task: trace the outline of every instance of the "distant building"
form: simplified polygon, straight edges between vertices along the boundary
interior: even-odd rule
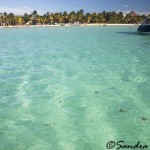
[[[131,11],[130,14],[130,16],[134,17],[139,16],[136,12],[135,14],[135,11]]]
[[[127,21],[129,22],[127,23],[136,24],[140,21],[137,20],[138,16],[141,16],[134,11],[131,11],[128,15],[130,15],[127,17],[131,18]]]

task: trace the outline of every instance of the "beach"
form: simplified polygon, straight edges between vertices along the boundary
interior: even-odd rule
[[[77,26],[137,26],[140,24],[82,24],[76,25],[66,24],[62,26],[63,25],[60,24],[56,25],[25,25],[11,26],[0,26],[0,28],[18,28],[33,27],[61,27],[66,26],[64,27]]]

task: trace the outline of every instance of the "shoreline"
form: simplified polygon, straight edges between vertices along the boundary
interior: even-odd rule
[[[85,24],[75,25],[67,24],[63,25],[63,26],[59,24],[57,25],[25,25],[11,26],[0,26],[0,28],[28,28],[43,27],[65,27],[80,26],[84,27],[89,26],[139,26],[139,24],[109,24],[103,23],[105,24]]]

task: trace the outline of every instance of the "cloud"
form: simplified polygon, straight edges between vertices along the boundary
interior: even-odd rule
[[[23,15],[25,13],[29,13],[29,14],[35,10],[39,13],[38,14],[42,15],[47,12],[45,12],[45,11],[33,9],[34,8],[24,7],[16,8],[4,7],[0,7],[0,12],[14,13],[16,15]]]
[[[129,6],[130,5],[124,4],[123,7],[128,8]]]

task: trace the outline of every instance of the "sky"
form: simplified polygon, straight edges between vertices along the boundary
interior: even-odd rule
[[[77,11],[81,9],[84,9],[85,12],[95,12],[110,11],[114,11],[118,12],[121,11],[125,14],[130,12],[132,10],[140,14],[150,14],[150,0],[0,0],[0,13],[6,12],[9,13],[11,12],[15,14],[22,15],[25,13],[25,12],[30,14],[33,10],[37,10],[39,15],[40,13],[41,15],[47,12],[65,12],[63,11],[71,12],[72,10]]]

